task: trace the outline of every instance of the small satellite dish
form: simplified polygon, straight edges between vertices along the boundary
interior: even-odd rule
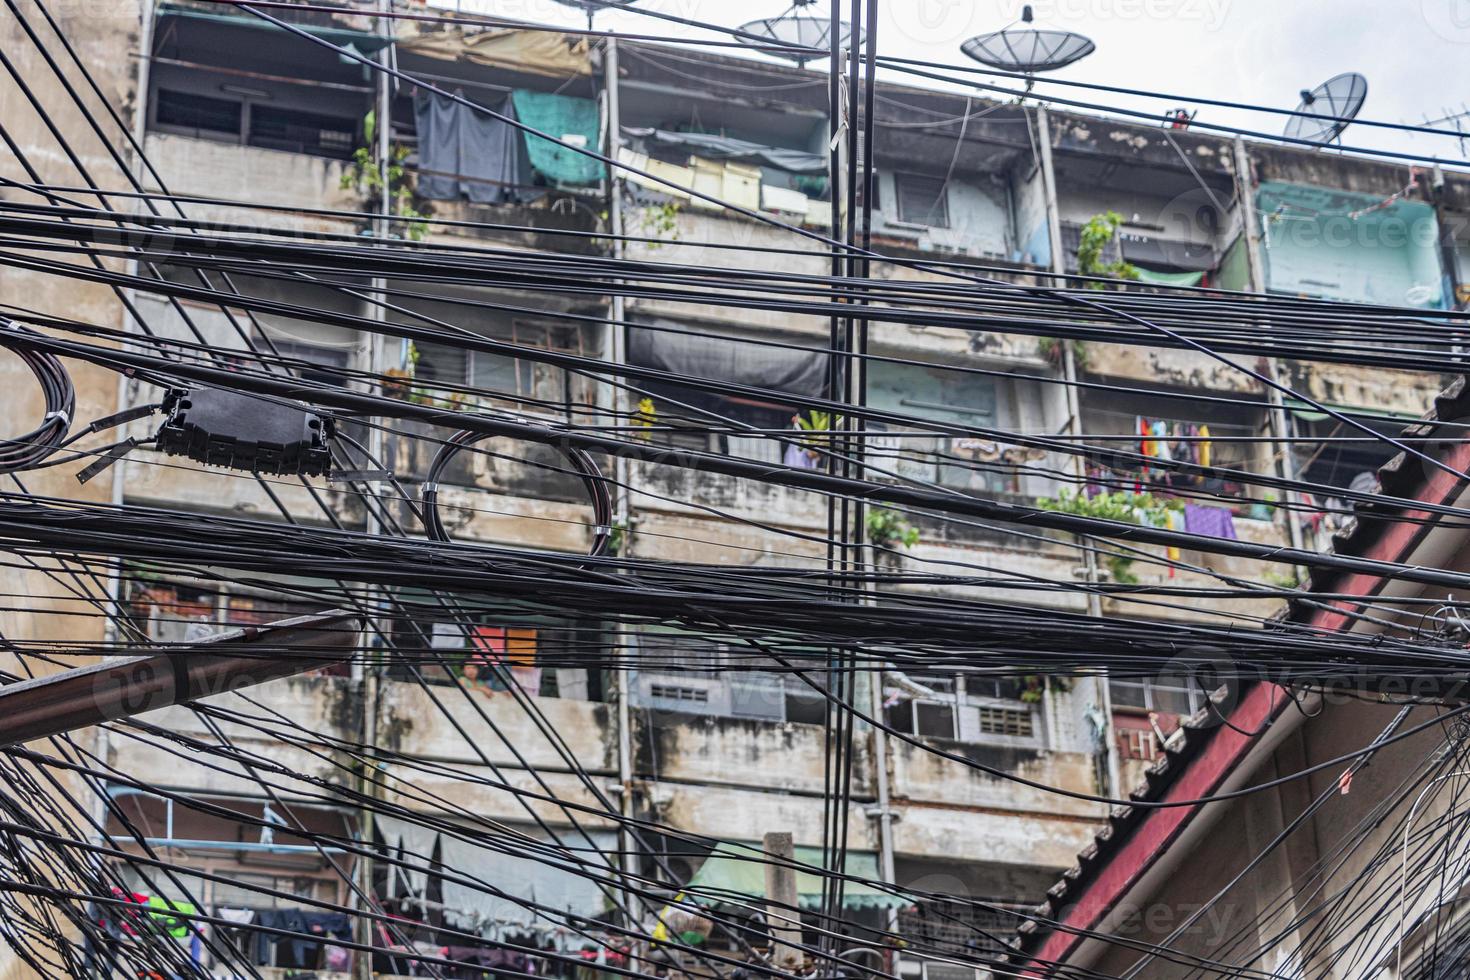
[[[605,8],[613,8],[631,5],[638,0],[557,0],[555,1],[567,6],[571,6],[586,10],[592,13]]]
[[[737,38],[743,43],[762,48],[763,53],[794,62],[803,67],[808,61],[825,57],[831,46],[831,18],[810,15],[804,12],[815,5],[818,0],[793,0],[791,5],[781,16],[756,20],[742,25],[739,29],[743,34]],[[852,40],[851,24],[843,20],[840,25],[839,47],[850,48]],[[760,38],[775,42],[776,47],[764,47]],[[781,48],[782,44],[800,47]]]
[[[575,7],[586,11],[589,29],[592,27],[596,13],[600,10],[607,9],[615,9],[628,6],[638,0],[554,0],[565,6]]]
[[[1096,46],[1090,38],[1069,31],[1031,27],[1035,17],[1030,4],[1023,6],[1020,20],[998,31],[977,36],[962,43],[961,49],[967,56],[989,67],[1028,75],[1060,69],[1092,54]],[[1028,91],[1032,83],[1028,77],[1027,85]]]
[[[1362,108],[1368,90],[1367,79],[1359,73],[1349,72],[1335,76],[1314,89],[1301,91],[1301,101],[1285,128],[1284,134],[1287,138],[1325,145],[1336,140]]]

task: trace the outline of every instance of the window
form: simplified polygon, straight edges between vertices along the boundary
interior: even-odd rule
[[[270,102],[276,95],[263,91],[237,99],[221,98],[161,87],[155,90],[153,123],[162,131],[265,148],[349,160],[358,144],[358,123],[353,117],[284,107]]]
[[[316,344],[272,339],[269,343],[263,340],[256,340],[257,349],[264,355],[269,356],[272,348],[287,362],[295,374],[305,380],[328,385],[343,386],[347,384],[347,371],[351,354],[347,348],[321,346]],[[302,366],[289,362],[305,362],[307,366]]]
[[[1155,712],[1179,716],[1190,716],[1203,705],[1204,699],[1200,684],[1192,678],[1184,676],[1161,675],[1157,678],[1131,679],[1109,679],[1109,689],[1114,709]]]
[[[1039,745],[1041,733],[1038,706],[1021,700],[1022,685],[1013,679],[968,677],[962,674],[904,675],[901,683],[885,685],[886,721],[893,728],[912,735],[965,742],[997,742],[1022,745]]]
[[[634,696],[639,706],[659,710],[768,721],[820,724],[825,720],[826,697],[801,680],[782,671],[776,662],[752,656],[748,647],[732,646],[697,635],[650,627],[639,634],[639,661]]]
[[[590,391],[580,390],[567,369],[531,358],[448,346],[426,342],[415,345],[419,355],[415,374],[421,381],[449,386],[469,386],[479,398],[513,402],[521,410],[545,412],[567,411],[569,401],[590,400]],[[480,331],[489,338],[530,348],[582,355],[592,354],[585,332],[576,327],[553,326],[524,321],[514,321],[508,325]]]
[[[351,158],[355,148],[357,125],[352,119],[253,103],[250,109],[250,128],[247,142],[252,146],[345,159]]]
[[[949,221],[947,202],[947,180],[908,174],[896,175],[897,218],[903,222],[938,228],[949,228]]]
[[[1015,382],[1001,382],[993,377],[954,371],[939,365],[931,367],[878,361],[869,366],[868,401],[872,408],[950,425],[994,429],[1017,425]],[[898,477],[987,494],[1018,491],[1019,479],[1016,469],[1001,458],[1003,445],[988,439],[936,432],[933,436],[875,436],[869,443],[872,462]],[[884,423],[872,423],[869,428],[877,433],[890,428]],[[919,425],[894,425],[894,429],[915,430]]]
[[[164,89],[158,89],[155,101],[156,122],[160,125],[176,129],[192,135],[205,135],[238,137],[242,130],[243,104],[235,101]]]

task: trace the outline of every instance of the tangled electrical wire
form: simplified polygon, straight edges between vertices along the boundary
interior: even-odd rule
[[[44,413],[41,424],[25,434],[0,442],[0,472],[20,472],[39,466],[64,446],[76,411],[76,393],[70,377],[61,362],[49,353],[12,345],[9,339],[18,334],[35,333],[26,327],[6,318],[0,318],[0,346],[10,350],[17,355],[34,376],[42,392]]]
[[[1001,265],[880,254],[855,229],[873,213],[848,185],[848,227],[815,232],[694,188],[673,188],[796,240],[804,249],[554,229],[566,253],[493,244],[522,226],[175,195],[44,0],[2,0],[16,29],[0,64],[55,143],[32,147],[0,116],[0,135],[17,162],[0,205],[0,265],[41,282],[109,290],[128,317],[124,331],[34,296],[6,294],[0,341],[43,389],[43,423],[0,448],[0,575],[22,583],[0,599],[5,702],[92,663],[170,664],[152,711],[110,708],[95,728],[0,750],[0,939],[39,976],[253,976],[272,965],[406,975],[769,977],[899,977],[914,960],[1011,976],[1147,976],[1163,962],[1186,975],[1273,976],[1282,959],[1355,975],[1384,963],[1383,923],[1428,932],[1462,863],[1465,822],[1465,571],[1457,566],[1179,528],[1172,517],[1191,504],[1265,509],[1274,532],[1338,499],[1362,521],[1418,537],[1470,527],[1459,492],[1427,498],[1415,483],[1339,488],[1245,454],[1356,448],[1395,454],[1428,485],[1465,485],[1460,392],[1406,430],[1393,412],[1340,408],[1261,365],[1273,358],[1375,371],[1463,373],[1467,316],[1205,288],[1102,292],[1098,276],[1019,281]],[[1200,951],[1189,930],[1240,893],[1243,871],[1183,922],[1146,940],[1069,920],[1067,909],[965,893],[862,861],[850,829],[864,807],[895,819],[860,783],[890,772],[877,744],[899,746],[905,770],[932,764],[978,812],[1011,795],[1071,826],[1247,803],[1270,791],[1304,794],[1304,814],[1252,850],[1248,871],[1295,842],[1294,830],[1385,770],[1381,798],[1323,849],[1295,889],[1259,889],[1252,912]],[[1188,675],[1205,721],[1247,740],[1337,691],[1392,716],[1364,737],[1250,785],[1135,799],[1118,782],[1069,780],[948,738],[984,723],[1029,752],[1042,701],[1075,684],[1078,721],[1057,708],[1044,724],[1106,760],[1087,685]],[[1242,381],[1242,391],[1202,395],[962,360],[945,377],[1032,385],[1064,401],[1109,394],[1280,422],[1299,409],[1331,421],[1332,436],[1296,437],[1285,426],[1169,437],[1218,454],[1148,452],[1153,436],[1039,419],[1034,425],[871,398],[874,371],[939,371],[926,357],[868,337],[884,324],[961,346],[1009,336],[1188,353]],[[741,379],[517,336],[524,319],[552,321],[577,337],[612,330],[730,345],[773,362],[812,357],[823,381],[799,388],[769,369]],[[662,712],[726,700],[759,719],[773,690],[787,725],[781,752],[723,752],[700,820],[672,787],[698,782]],[[535,129],[288,17],[333,12],[310,4],[228,0],[288,41],[365,70],[382,89],[407,84],[657,186],[668,178]],[[222,641],[327,610],[354,630],[332,662],[271,641],[245,650],[221,690],[197,690]],[[292,340],[298,324],[317,324],[467,367],[460,373],[319,364]],[[830,322],[824,343],[587,312],[608,296],[665,309]],[[934,68],[877,55],[869,2],[866,53],[831,72],[862,125],[830,126],[851,168],[874,144],[873,71]],[[731,786],[779,793],[816,853],[741,843],[757,810]],[[118,411],[82,425],[66,360],[126,392]],[[1103,970],[1049,957],[1040,934],[1098,941],[1124,962]],[[420,242],[320,228],[410,221],[482,240]],[[1074,502],[1168,487],[1179,507],[1145,517]],[[119,464],[114,503],[76,498],[50,475],[75,462],[82,483]],[[102,146],[113,167],[77,153],[62,118]],[[1268,690],[1265,720],[1242,728],[1231,709]],[[62,455],[85,435],[125,425],[123,441]],[[750,873],[799,881],[788,895],[740,885]],[[195,219],[185,204],[245,213],[253,223]],[[442,25],[447,14],[389,9],[372,16]],[[310,219],[313,229],[260,226],[264,213]],[[831,251],[831,272],[816,275],[796,259]],[[66,178],[43,175],[42,154],[70,162]],[[555,393],[523,383],[541,371],[561,378]],[[1427,945],[1453,959],[1467,943],[1455,937]],[[455,536],[450,507],[477,524]],[[1044,506],[1021,486],[1057,487]],[[504,318],[510,336],[477,328]]]

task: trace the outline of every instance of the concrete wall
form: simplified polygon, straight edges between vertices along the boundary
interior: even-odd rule
[[[31,181],[33,172],[43,183],[85,187],[87,177],[109,189],[126,186],[118,168],[12,14],[0,19],[0,45],[39,103],[34,106],[8,75],[0,86],[0,116],[10,137],[24,150],[30,171],[10,151],[0,155],[0,174],[17,181]],[[134,62],[121,53],[136,50],[140,16],[138,0],[115,0],[103,5],[53,5],[53,15],[100,87],[104,99],[127,119],[135,101]],[[97,644],[104,639],[102,618],[71,615],[78,607],[70,587],[105,601],[105,586],[85,578],[78,583],[36,572],[7,568],[4,579],[16,598],[0,616],[0,636],[49,640],[62,646]],[[0,301],[44,315],[73,319],[111,329],[122,327],[121,309],[107,287],[8,268],[0,274]],[[0,391],[5,393],[6,436],[29,430],[40,423],[44,410],[42,394],[29,370],[12,353],[0,351]],[[77,391],[77,423],[116,412],[119,397],[116,374],[71,360],[66,365]],[[111,472],[80,489],[66,467],[25,474],[24,483],[33,494],[109,502],[113,489]],[[0,948],[0,978],[7,980],[35,975],[5,948]],[[9,654],[0,658],[0,668],[15,675],[48,668],[29,656],[22,664]],[[53,35],[32,5],[22,5],[22,14],[43,39]],[[8,188],[0,192],[8,202],[45,203],[33,195]],[[85,175],[72,163],[47,125],[56,128],[73,150]],[[75,66],[63,59],[69,81],[81,78]],[[72,791],[82,790],[68,775],[60,774],[63,785]],[[120,137],[110,122],[104,122],[109,140]],[[37,565],[50,572],[56,563],[39,559]],[[87,95],[89,107],[101,111],[94,96]],[[65,59],[53,40],[49,48]]]
[[[1257,204],[1264,230],[1264,257],[1269,291],[1355,302],[1437,309],[1446,306],[1439,242],[1439,229],[1434,207],[1422,201],[1402,200],[1387,204],[1378,196],[1268,181],[1257,190]]]

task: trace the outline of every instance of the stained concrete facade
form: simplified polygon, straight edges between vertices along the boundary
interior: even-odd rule
[[[1257,290],[1281,285],[1263,234],[1252,234],[1241,203],[1263,180],[1385,198],[1404,182],[1397,168],[1255,144],[1245,146],[1246,174],[1231,140],[1133,123],[1051,113],[1051,155],[1035,153],[1036,110],[884,84],[877,125],[875,248],[898,256],[972,263],[984,275],[1026,284],[1075,267],[1074,229],[1107,210],[1123,216],[1121,254],[1172,271],[1203,270],[1206,284]],[[593,807],[599,799],[567,766],[568,753],[609,798],[631,793],[633,812],[712,839],[754,840],[767,830],[792,830],[798,845],[820,845],[824,756],[821,727],[804,720],[788,686],[755,717],[672,709],[637,679],[594,678],[586,698],[534,697],[556,740],[505,699],[466,705],[388,675],[373,689],[346,678],[295,678],[258,693],[311,730],[350,740],[370,724],[395,755],[467,768],[484,781],[414,776],[424,794],[403,790],[403,805],[425,808],[434,795],[508,824],[566,819],[542,794]],[[281,72],[300,70],[297,98],[323,84],[352,86],[331,54],[282,39],[268,52],[257,27],[229,45],[230,24],[211,25],[213,41],[183,52],[170,13],[147,24],[158,71],[130,59],[146,24],[136,3],[108,0],[106,17],[68,15],[62,26],[98,74],[106,99],[144,134],[148,186],[199,199],[187,213],[208,222],[343,235],[363,234],[367,199],[351,185],[347,160],[273,148],[159,121],[158,96],[208,78],[212,97],[234,97],[207,66],[270,75],[235,87],[282,86]],[[939,861],[984,897],[1027,902],[1046,872],[1067,867],[1104,812],[955,764],[859,726],[849,831],[854,850],[882,852],[884,822],[893,828],[889,859],[903,885]],[[1041,339],[997,331],[875,321],[872,352],[936,367],[976,367],[1009,376],[997,409],[999,423],[1034,433],[1103,433],[1111,386],[1246,399],[1241,431],[1266,432],[1266,392],[1239,371],[1195,352],[1090,344],[1073,374]],[[507,250],[597,252],[606,244],[560,233],[604,229],[611,193],[621,195],[627,233],[626,258],[767,270],[777,248],[784,273],[825,276],[830,260],[809,238],[739,215],[675,203],[668,225],[649,235],[641,210],[669,203],[643,186],[551,188],[533,204],[416,201],[437,218],[519,226],[469,230],[438,224],[427,241]],[[826,503],[804,492],[636,462],[630,468],[626,553],[644,559],[796,567],[820,565]],[[669,126],[696,109],[701,127],[780,148],[818,152],[826,146],[826,90],[818,75],[768,64],[625,43],[618,84],[625,128]],[[1115,731],[1105,682],[1043,685],[1039,703],[1000,699],[985,708],[1011,713],[1025,736],[967,731],[921,737],[993,768],[1080,793],[1122,793],[1158,746]],[[590,545],[592,515],[574,482],[490,459],[463,466],[441,491],[446,519],[462,539],[577,553]],[[179,467],[144,449],[82,490],[83,497],[277,519],[282,505],[301,521],[327,521],[310,490]],[[977,574],[1073,581],[1091,574],[1067,540],[914,518],[921,539],[899,559],[912,570],[961,566]],[[640,299],[627,303],[626,321],[670,320],[699,333],[822,345],[830,326],[824,317]],[[479,57],[472,35],[405,25],[403,66],[484,86],[552,88],[543,65]],[[1281,368],[1297,388],[1332,403],[1421,413],[1438,381],[1345,367],[1287,364]],[[127,324],[120,299],[102,288],[5,269],[0,288],[6,301],[115,328]],[[401,367],[407,358],[394,340],[375,356],[369,335],[336,325],[261,317],[259,331],[341,368]],[[119,187],[119,173],[12,22],[5,45],[100,182]],[[105,757],[143,779],[200,792],[249,791],[249,779],[182,769],[168,751],[102,742]],[[195,329],[220,350],[241,346],[237,326],[216,307],[137,296],[138,312],[159,334],[184,339]],[[13,86],[0,89],[0,117],[46,180],[71,186],[81,179]],[[5,633],[87,641],[70,619],[46,618],[53,586],[28,572],[32,612],[0,614]],[[71,364],[89,419],[144,397],[108,372]],[[1138,565],[1141,583],[1209,584],[1208,571],[1251,577],[1263,571],[1251,562],[1184,554],[1200,572]],[[458,295],[608,320],[612,301],[462,291]],[[587,66],[567,90],[606,104],[606,56],[569,38],[556,56]],[[505,315],[424,301],[420,309],[497,337],[518,324]],[[367,317],[368,306],[315,288],[258,284],[242,287]],[[233,733],[295,771],[333,778],[333,767],[247,730]],[[1235,528],[1248,541],[1290,542],[1285,518],[1240,512]],[[1201,610],[1105,600],[1095,612],[1191,621]],[[363,527],[367,515],[353,495],[323,482],[317,496],[349,527]],[[423,479],[423,448],[406,439],[386,447],[410,489]],[[982,491],[1032,500],[1055,494],[1056,481],[1033,475]],[[939,272],[877,262],[871,273],[884,281],[944,283]],[[1086,613],[1081,592],[1023,592],[1024,601]],[[56,470],[26,480],[32,492],[77,496],[68,474]],[[590,323],[569,341],[594,354],[611,350],[605,327]],[[1241,602],[1209,611],[1213,619],[1269,615],[1271,602]],[[400,94],[393,112],[394,138],[412,141],[412,101]],[[938,178],[946,205],[943,222],[912,202]],[[1430,216],[1470,211],[1453,180]],[[156,723],[207,737],[191,713],[174,709]],[[1091,384],[1074,420],[1058,380]],[[964,596],[1016,602],[1017,592],[1002,585],[962,589]],[[9,390],[33,398],[22,368],[3,357]],[[332,98],[339,115],[372,104],[364,92]],[[1250,282],[1241,255],[1256,252],[1268,281]],[[820,228],[821,195],[810,197],[805,228]],[[1443,302],[1454,302],[1456,271],[1444,266]],[[752,80],[777,87],[780,96],[751,96]],[[619,733],[618,697],[629,699],[627,732]],[[1246,464],[1268,472],[1275,464],[1265,452]],[[1046,457],[1037,468],[1065,470],[1066,459]],[[878,768],[887,775],[888,800],[878,799]],[[619,734],[629,741],[628,764],[619,765]],[[230,207],[232,199],[270,205],[269,210]],[[13,416],[34,415],[34,404],[17,402]],[[6,176],[30,177],[8,160]],[[657,672],[676,687],[679,671]]]

